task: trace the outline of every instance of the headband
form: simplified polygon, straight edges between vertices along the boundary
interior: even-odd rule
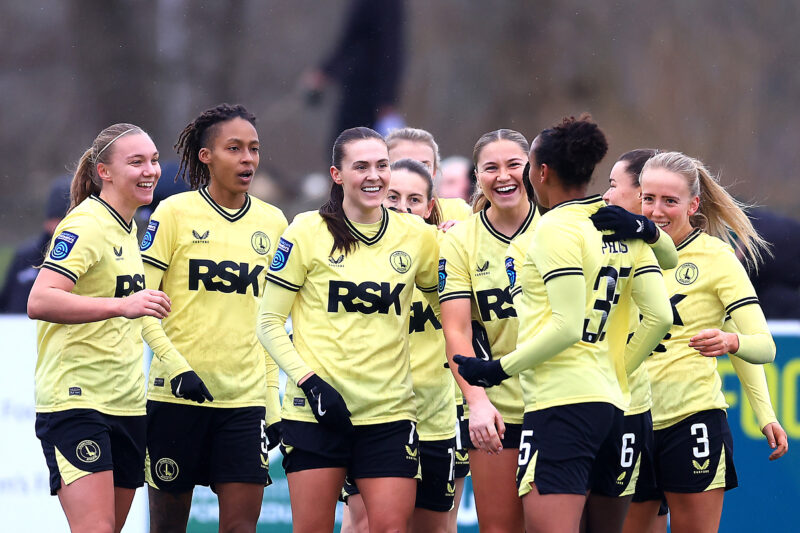
[[[100,155],[112,144],[121,137],[130,132],[139,129],[135,127],[124,131],[115,137],[109,142],[99,151],[95,157],[95,163],[99,159]]]

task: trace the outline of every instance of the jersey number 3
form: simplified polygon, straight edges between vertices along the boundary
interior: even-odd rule
[[[593,290],[599,297],[595,300],[592,313],[584,320],[584,324],[582,340],[591,343],[595,343],[604,339],[605,335],[605,327],[611,308],[619,301],[619,295],[616,290],[619,278],[625,278],[629,276],[631,271],[630,267],[624,267],[619,270],[611,266],[604,266],[600,270],[594,283]],[[605,290],[601,289],[601,283],[606,280]],[[596,331],[591,326],[596,323]]]

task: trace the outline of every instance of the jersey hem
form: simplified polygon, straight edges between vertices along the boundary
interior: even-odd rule
[[[673,418],[660,421],[653,420],[653,430],[665,429],[673,426],[695,414],[706,411],[721,410],[727,414],[727,407],[712,406],[707,408],[692,411],[687,413],[683,413]]]
[[[205,402],[202,404],[189,400],[172,397],[167,397],[155,396],[148,394],[147,397],[147,401],[155,401],[163,403],[217,408],[231,408],[254,407],[266,407],[266,401],[259,403],[256,401],[251,402],[243,401],[228,401],[220,400],[216,398],[210,402]]]
[[[351,419],[352,424],[356,426],[378,424],[402,421],[409,421],[417,423],[416,417],[412,414],[405,415],[399,414],[394,416],[359,419]],[[286,415],[285,413],[281,413],[281,418],[284,420],[289,420],[303,422],[320,423],[312,416],[306,416]]]
[[[616,401],[602,396],[588,396],[579,398],[554,400],[538,404],[530,405],[526,404],[525,409],[525,413],[543,410],[553,407],[597,402],[610,404],[624,412],[625,410],[625,406],[623,402]]]
[[[42,406],[38,405],[34,408],[36,413],[53,413],[76,409],[91,409],[107,415],[116,416],[141,416],[147,414],[144,405],[140,408],[130,409],[118,409],[110,408],[92,403],[81,403],[79,404],[67,405],[61,404],[54,406]]]
[[[425,442],[446,440],[454,438],[456,434],[455,430],[445,434],[443,433],[435,433],[427,434],[429,433],[420,432],[417,426],[418,436],[419,434],[419,440]]]

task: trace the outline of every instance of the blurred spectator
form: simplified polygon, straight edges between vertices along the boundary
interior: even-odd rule
[[[437,195],[441,198],[461,198],[469,203],[473,193],[475,185],[475,180],[472,162],[468,158],[461,156],[451,156],[444,159],[441,164],[441,173],[436,181]]]
[[[385,136],[389,130],[404,126],[404,122],[396,110],[400,83],[404,60],[404,0],[353,0],[346,17],[344,27],[337,44],[320,66],[305,73],[302,82],[308,93],[309,100],[312,104],[319,99],[322,90],[333,80],[341,85],[341,98],[334,126],[334,138],[345,129],[358,126],[369,126]]]
[[[21,244],[16,250],[7,272],[4,285],[0,291],[0,313],[26,313],[28,296],[38,273],[38,268],[43,262],[46,249],[59,222],[64,218],[70,202],[70,189],[71,177],[63,176],[58,178],[52,183],[45,210],[45,219],[43,223],[43,230],[38,236]]]
[[[765,315],[769,319],[781,319],[800,318],[800,259],[800,221],[771,212],[763,208],[754,208],[748,214],[755,228],[763,238],[772,244],[773,257],[765,256],[765,263],[759,267],[758,272],[751,272],[750,276],[759,298],[760,303]]]

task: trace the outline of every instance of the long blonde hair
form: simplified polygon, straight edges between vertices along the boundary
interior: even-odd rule
[[[763,262],[764,254],[771,255],[769,248],[770,244],[759,235],[746,214],[751,205],[738,201],[718,182],[718,177],[713,175],[702,162],[679,152],[664,152],[651,157],[643,166],[642,175],[649,169],[659,168],[678,174],[684,178],[688,186],[690,195],[699,197],[699,208],[690,218],[690,224],[726,242],[743,253],[747,264],[757,270],[759,263]]]
[[[70,204],[68,212],[72,210],[90,195],[100,193],[102,189],[102,182],[97,173],[97,163],[109,164],[113,153],[113,143],[121,137],[130,133],[145,133],[142,129],[132,124],[124,123],[118,123],[103,129],[94,140],[91,147],[84,152],[79,161],[70,185]]]

